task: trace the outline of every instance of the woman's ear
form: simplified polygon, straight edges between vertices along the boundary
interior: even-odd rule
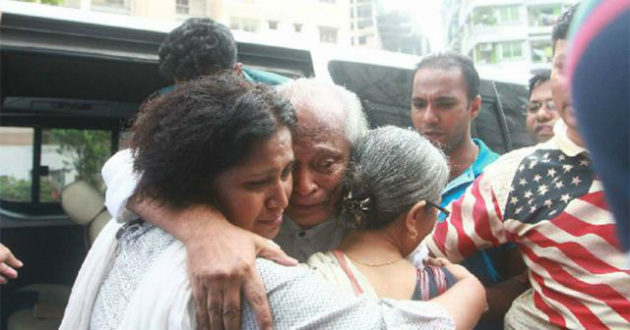
[[[422,239],[429,233],[425,231],[427,214],[426,209],[427,205],[425,201],[420,201],[413,205],[411,209],[408,212],[405,218],[405,227],[408,233],[412,239],[419,237]],[[432,229],[432,225],[430,231]]]

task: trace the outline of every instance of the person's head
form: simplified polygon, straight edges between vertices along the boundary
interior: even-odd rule
[[[463,55],[451,52],[430,55],[422,60],[417,66],[413,79],[411,113],[411,119],[416,130],[445,151],[448,155],[459,147],[465,142],[471,139],[470,126],[473,119],[477,116],[481,106],[481,98],[479,94],[480,79],[472,61]]]
[[[288,204],[292,184],[291,175],[293,156],[291,141],[291,130],[295,128],[296,120],[294,110],[288,102],[274,91],[262,85],[254,86],[232,74],[184,83],[172,92],[145,102],[134,123],[131,145],[135,159],[134,170],[142,174],[137,189],[137,195],[140,199],[149,198],[174,209],[179,209],[196,205],[211,205],[217,207],[235,225],[269,238],[277,234],[284,210]]]
[[[558,117],[553,100],[551,91],[550,70],[545,70],[534,75],[529,82],[529,103],[525,106],[526,122],[526,128],[530,136],[535,143],[540,143],[549,140],[553,135],[553,126]]]
[[[559,115],[567,126],[567,135],[575,140],[581,141],[578,130],[577,123],[574,113],[570,94],[565,74],[565,67],[567,55],[567,41],[570,25],[578,6],[577,4],[571,7],[558,18],[552,30],[552,37],[553,57],[551,79],[550,77],[553,98],[557,111]]]
[[[352,228],[370,231],[386,230],[398,239],[404,255],[411,253],[422,240],[433,229],[437,215],[437,209],[434,205],[440,205],[442,191],[448,181],[449,169],[444,154],[426,139],[416,132],[392,126],[387,126],[370,131],[354,150],[352,154],[352,162],[343,184],[343,198],[340,208],[340,222]]]
[[[367,122],[360,102],[355,94],[338,85],[313,79],[299,79],[279,87],[280,94],[288,98],[297,113],[298,125],[293,138],[295,160],[295,168],[293,173],[294,185],[287,214],[302,228],[308,228],[330,219],[334,214],[335,206],[339,199],[339,187],[346,170],[352,146],[357,143],[367,130]]]
[[[181,25],[169,33],[159,48],[159,71],[166,79],[174,79],[177,83],[230,70],[240,71],[241,67],[237,62],[237,47],[231,31],[228,27],[208,18],[190,18]]]

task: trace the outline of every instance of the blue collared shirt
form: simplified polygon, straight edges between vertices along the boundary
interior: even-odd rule
[[[491,150],[484,142],[478,139],[473,139],[473,141],[479,148],[479,152],[475,161],[461,174],[449,182],[442,193],[442,199],[441,206],[445,207],[453,201],[460,198],[477,177],[483,173],[484,168],[499,158],[499,155]],[[461,264],[477,277],[485,285],[489,285],[505,280],[501,277],[497,265],[502,264],[502,247],[480,251],[468,258]],[[445,221],[444,214],[440,213],[437,221]]]
[[[479,152],[476,159],[464,172],[454,179],[449,182],[442,192],[442,199],[441,206],[445,207],[454,200],[460,198],[468,187],[483,171],[485,167],[499,158],[499,155],[488,148],[484,142],[478,139],[472,139],[475,144],[479,147]]]

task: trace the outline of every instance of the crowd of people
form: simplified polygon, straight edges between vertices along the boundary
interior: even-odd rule
[[[575,97],[595,73],[582,69],[590,59],[587,45],[569,49],[570,25],[575,20],[574,37],[589,27],[586,13],[608,14],[613,37],[619,16],[629,18],[630,5],[622,1],[592,2],[570,8],[559,17],[552,30],[553,61],[551,70],[538,72],[529,80],[529,100],[523,110],[527,131],[536,145],[498,156],[482,140],[471,137],[471,124],[481,109],[480,78],[470,58],[450,51],[424,57],[413,74],[410,114],[414,130],[389,126],[370,129],[358,96],[341,86],[313,78],[290,79],[247,68],[237,61],[236,45],[229,28],[209,19],[191,18],[170,33],[160,48],[160,71],[175,84],[156,93],[145,102],[133,123],[130,147],[115,154],[102,169],[107,188],[106,206],[114,218],[97,237],[78,275],[60,329],[390,329],[626,329],[630,323],[630,260],[627,256],[628,167],[626,158],[589,152],[607,140],[598,133],[581,134],[588,112],[576,119],[573,99],[594,108],[591,99]],[[2,245],[1,281],[14,277],[21,263]],[[591,162],[621,170],[625,187],[594,170]],[[608,139],[619,133],[628,141],[627,120]],[[628,71],[615,81],[628,88]],[[600,23],[601,38],[610,38]],[[621,195],[610,198],[608,187]]]

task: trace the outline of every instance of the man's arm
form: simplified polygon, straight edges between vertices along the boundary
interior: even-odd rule
[[[445,257],[454,262],[460,262],[477,251],[487,248],[494,247],[507,243],[507,239],[503,225],[503,206],[499,201],[493,189],[491,174],[487,173],[477,178],[461,197],[448,205],[452,212],[448,220],[437,224],[432,236],[427,241],[428,248],[433,255]],[[489,309],[482,318],[489,320],[501,319],[510,307],[512,301],[528,288],[527,282],[523,280],[523,273],[526,269],[516,248],[504,250],[504,260],[506,267],[508,280],[486,288]]]
[[[492,320],[499,320],[503,318],[511,306],[511,303],[526,290],[530,287],[527,275],[527,268],[523,261],[518,248],[505,248],[503,252],[503,261],[505,265],[505,277],[507,280],[486,288],[486,292],[488,299],[489,311],[483,315],[483,319]]]
[[[480,250],[508,243],[503,224],[502,206],[498,200],[492,186],[491,178],[486,174],[482,174],[470,185],[459,199],[455,200],[447,207],[452,212],[446,220],[437,223],[431,235],[425,240],[431,255],[448,258],[451,262],[459,262]]]
[[[246,298],[254,307],[261,329],[272,329],[271,316],[265,291],[254,263],[257,255],[287,265],[294,265],[298,262],[290,258],[274,244],[258,236],[234,226],[230,223],[217,211],[209,207],[195,207],[180,211],[175,211],[149,200],[137,201],[131,197],[140,177],[133,172],[133,158],[129,149],[115,154],[103,167],[103,177],[108,187],[106,205],[113,216],[126,217],[129,209],[148,221],[160,227],[182,241],[186,247],[188,255],[188,269],[195,302],[197,322],[199,329],[240,329],[241,290]]]

